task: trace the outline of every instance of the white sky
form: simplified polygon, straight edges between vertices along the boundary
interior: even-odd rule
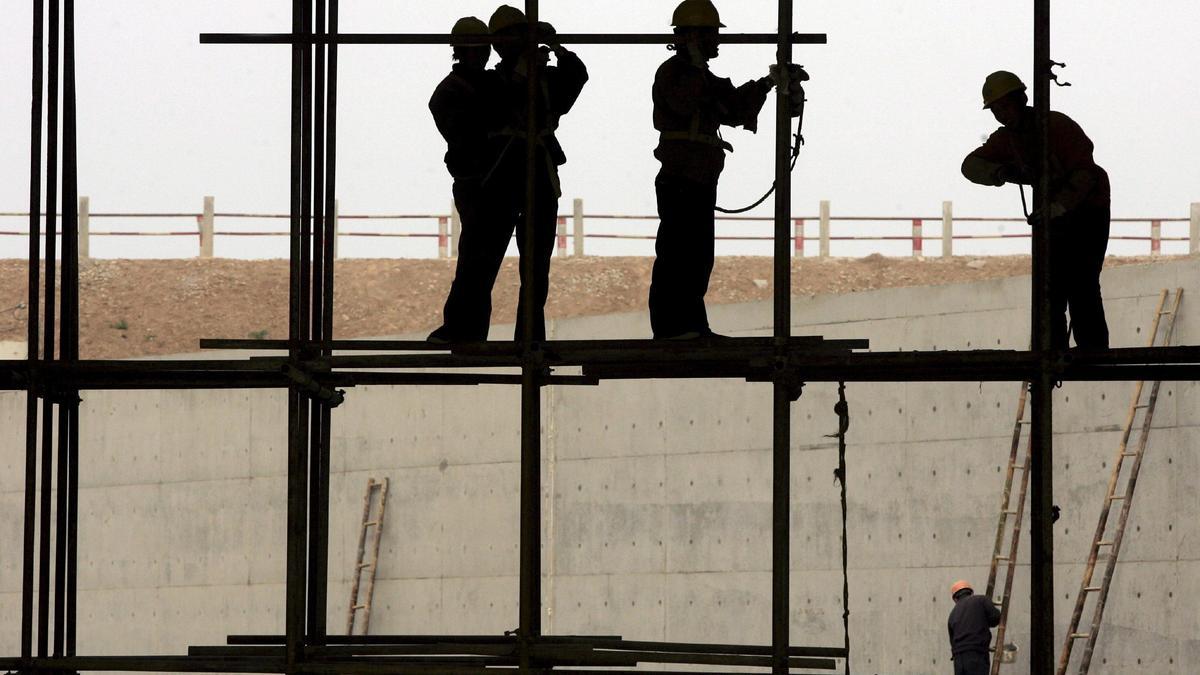
[[[287,47],[199,45],[199,32],[288,31],[291,5],[284,0],[106,0],[77,3],[80,193],[91,196],[92,211],[199,211],[202,194],[216,195],[219,211],[286,211],[288,193],[288,120],[290,61]],[[962,157],[996,126],[989,113],[980,110],[979,89],[985,74],[1002,67],[1030,78],[1032,2],[978,2],[970,0],[830,0],[796,3],[796,31],[829,33],[829,45],[796,47],[796,60],[811,72],[802,156],[793,178],[795,216],[815,214],[818,200],[831,199],[835,215],[938,216],[942,200],[953,200],[958,215],[1020,215],[1017,191],[970,185],[957,172]],[[1200,195],[1200,133],[1197,129],[1200,53],[1194,46],[1200,3],[1188,0],[1055,2],[1053,57],[1069,64],[1062,76],[1075,86],[1054,91],[1054,107],[1074,117],[1097,144],[1096,160],[1112,174],[1114,216],[1181,217]],[[448,47],[348,46],[341,48],[338,191],[343,213],[440,213],[448,210],[450,181],[441,159],[445,148],[425,106],[430,93],[449,67]],[[669,54],[661,47],[578,46],[592,78],[559,134],[570,160],[562,171],[565,214],[573,197],[583,197],[588,213],[655,213],[650,88],[655,67]],[[0,211],[24,211],[28,197],[30,3],[25,0],[1,0],[0,54]],[[488,16],[497,3],[477,0],[415,2],[342,0],[342,30],[349,32],[445,32],[460,15]],[[664,32],[676,0],[545,0],[542,12],[562,32]],[[773,124],[769,105],[757,136],[738,130],[726,134],[735,146],[721,184],[721,202],[736,206],[754,200],[770,184],[773,167]],[[774,47],[726,45],[712,69],[739,82],[765,74]],[[776,26],[773,0],[719,2],[729,32],[771,32]],[[120,255],[120,247],[141,246],[157,256],[191,255],[195,241],[110,239],[92,244],[97,255]],[[343,244],[349,255],[381,254],[381,239]],[[249,240],[219,241],[217,255],[241,255]],[[22,255],[16,237],[0,237],[0,256]],[[193,222],[135,223],[129,229],[195,227]],[[286,244],[276,241],[253,249],[256,255],[283,255]],[[20,229],[22,221],[5,217],[0,229]],[[416,254],[432,253],[433,242],[421,239]],[[123,226],[108,220],[94,222],[93,230]],[[613,231],[612,225],[590,223],[592,231]],[[430,229],[431,222],[403,226]]]

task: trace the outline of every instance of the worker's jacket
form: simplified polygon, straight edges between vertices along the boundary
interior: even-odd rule
[[[588,73],[585,65],[576,54],[562,48],[557,54],[557,65],[540,67],[540,86],[535,105],[537,143],[551,176],[557,188],[557,166],[566,163],[566,156],[555,134],[559,126],[561,117],[571,110],[588,79]],[[524,168],[513,169],[509,162],[519,162],[523,167],[528,129],[528,88],[527,71],[523,58],[503,60],[491,71],[497,77],[498,97],[489,110],[493,118],[491,144],[501,166],[498,170],[517,170],[524,176]]]
[[[958,599],[949,616],[948,627],[951,650],[954,655],[970,652],[986,654],[991,646],[991,628],[999,624],[1000,612],[989,597],[973,594]]]
[[[497,94],[497,78],[493,72],[468,68],[456,63],[450,72],[436,88],[429,102],[436,126],[447,143],[445,162],[450,173],[456,179],[482,178],[494,162],[489,139],[490,125],[494,125],[494,116],[489,114]]]
[[[1051,110],[1049,119],[1050,169],[1050,198],[1069,212],[1081,207],[1108,207],[1110,202],[1109,174],[1093,160],[1093,144],[1077,123],[1063,113]],[[1037,182],[1040,163],[1036,153],[1034,112],[1031,107],[1026,107],[1016,127],[1002,127],[991,134],[985,143],[967,156],[962,165],[962,173],[967,179],[979,184],[999,186],[1007,182],[1033,184]]]
[[[709,71],[707,65],[695,65],[684,54],[675,54],[658,68],[653,86],[653,124],[661,135],[654,155],[662,164],[662,173],[681,177],[704,184],[716,184],[725,162],[725,153],[733,147],[720,138],[719,126],[740,126],[756,132],[758,115],[771,88],[757,79],[735,88],[729,79],[717,77]]]

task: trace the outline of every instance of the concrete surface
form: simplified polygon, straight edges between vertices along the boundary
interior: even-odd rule
[[[596,388],[555,388],[544,392],[546,632],[620,634],[632,639],[767,643],[770,624],[770,387],[733,381],[613,382]],[[189,644],[219,644],[227,633],[282,631],[286,422],[285,397],[276,391],[222,392],[99,392],[86,395],[81,418],[80,651],[90,653],[183,653]],[[342,630],[364,487],[369,476],[392,480],[371,627],[376,633],[497,633],[517,626],[518,395],[509,387],[360,388],[333,414],[330,628]],[[950,673],[945,626],[949,584],[959,576],[985,583],[1016,400],[1017,383],[850,385],[851,425],[848,438],[851,643],[855,673]],[[1092,673],[1193,673],[1200,662],[1200,583],[1199,393],[1193,383],[1166,383],[1163,390]],[[970,285],[903,289],[795,300],[795,333],[870,338],[874,349],[1023,348],[1028,336],[1028,277]],[[805,645],[841,645],[840,509],[833,474],[836,386],[816,383],[793,408],[793,641]],[[1056,602],[1060,637],[1074,602],[1132,384],[1066,384],[1056,396],[1056,500],[1064,510],[1056,531]],[[18,649],[24,394],[0,392],[0,654]],[[1183,261],[1109,270],[1103,280],[1114,346],[1142,345],[1159,288],[1198,287],[1195,263]],[[633,314],[562,321],[550,327],[556,338],[646,336],[647,318]],[[714,329],[741,336],[767,333],[771,306],[762,303],[713,308]],[[1009,638],[1024,651],[1028,643],[1028,568],[1019,568]],[[1200,319],[1185,296],[1176,343],[1196,343]],[[1023,658],[1006,672],[1027,673]]]

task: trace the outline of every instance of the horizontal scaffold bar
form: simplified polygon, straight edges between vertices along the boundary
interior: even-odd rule
[[[334,43],[338,44],[383,45],[388,44],[447,45],[467,43],[516,41],[522,39],[488,36],[475,36],[465,37],[446,34],[387,33],[341,33],[334,35],[295,35],[291,33],[200,33],[200,44],[292,44],[296,43],[319,44]],[[554,35],[553,40],[560,44],[630,45],[635,44],[674,44],[679,37],[669,33],[659,34],[630,33],[620,34],[565,33]],[[774,33],[732,33],[720,35],[720,42],[724,44],[778,44],[780,38]],[[823,33],[793,33],[790,37],[791,44],[827,44],[827,35]]]

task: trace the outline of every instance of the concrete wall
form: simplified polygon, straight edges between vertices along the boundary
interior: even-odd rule
[[[595,388],[556,388],[545,391],[545,625],[547,632],[620,634],[632,639],[767,643],[770,623],[770,386],[732,381],[610,382]],[[120,392],[87,394],[82,415],[80,651],[94,653],[180,653],[190,644],[219,644],[227,633],[282,631],[286,404],[279,392]],[[378,633],[496,633],[517,626],[518,396],[508,387],[401,388],[361,387],[334,413],[330,627],[342,628],[365,483],[369,475],[392,480],[371,629]],[[959,577],[985,582],[1016,401],[1017,383],[850,385],[849,524],[852,647],[855,673],[950,673],[945,630],[949,583]],[[1200,416],[1194,384],[1164,383],[1153,432],[1092,673],[1191,673],[1200,661],[1200,539],[1197,535]],[[870,338],[875,349],[1022,348],[1028,338],[1027,277],[971,285],[893,290],[795,300],[796,333]],[[793,639],[796,644],[841,645],[840,509],[831,470],[836,466],[834,385],[816,384],[793,408]],[[1056,500],[1064,509],[1055,534],[1059,635],[1070,612],[1128,403],[1131,384],[1066,384],[1056,396]],[[4,393],[0,403],[0,653],[16,653],[18,639],[24,395]],[[1197,273],[1189,261],[1106,271],[1104,282],[1114,346],[1140,345],[1161,287],[1196,287]],[[645,336],[644,314],[561,321],[550,328],[557,338]],[[714,329],[741,335],[766,334],[770,324],[769,304],[714,307]],[[1028,643],[1028,567],[1018,569],[1010,639],[1024,650]],[[1196,343],[1200,319],[1185,300],[1176,342]]]

